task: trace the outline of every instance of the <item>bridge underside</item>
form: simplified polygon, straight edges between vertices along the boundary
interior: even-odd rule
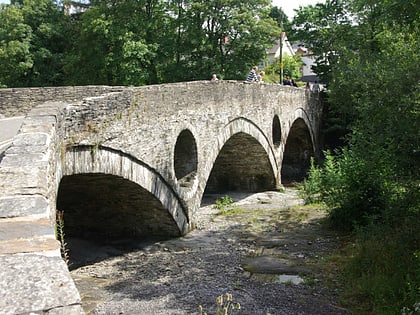
[[[281,172],[281,183],[284,185],[288,185],[293,183],[302,181],[306,176],[310,167],[310,161],[314,154],[312,142],[309,130],[303,119],[297,119],[293,124],[291,128],[286,142],[282,165]]]
[[[229,191],[258,192],[273,189],[275,188],[275,178],[266,152],[256,139],[249,135],[244,133],[237,133],[228,140],[223,147],[216,160],[207,182],[205,193],[221,193]]]
[[[118,176],[101,174],[77,174],[79,175],[64,176],[61,181],[58,193],[57,204],[57,210],[64,211],[65,231],[66,236],[103,240],[121,238],[132,238],[146,236],[179,236],[180,232],[174,220],[170,214],[154,196],[137,184]]]

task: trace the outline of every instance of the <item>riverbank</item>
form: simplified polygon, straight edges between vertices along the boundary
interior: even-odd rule
[[[325,228],[321,223],[326,214],[323,210],[303,205],[295,190],[288,189],[284,192],[267,192],[249,195],[237,194],[228,195],[236,202],[220,210],[214,207],[215,199],[221,196],[207,196],[204,205],[200,208],[197,228],[184,237],[168,240],[122,241],[114,244],[98,245],[79,240],[69,240],[73,264],[77,267],[71,273],[82,296],[83,306],[87,314],[157,314],[166,315],[199,314],[199,304],[209,315],[215,313],[216,298],[228,292],[232,294],[234,301],[241,304],[240,314],[254,315],[279,314],[351,314],[338,304],[339,281],[335,277],[334,264],[327,261],[341,245],[342,236]]]

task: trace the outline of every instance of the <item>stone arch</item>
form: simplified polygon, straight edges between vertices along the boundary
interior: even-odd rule
[[[190,130],[185,129],[180,132],[177,138],[176,144],[175,144],[173,161],[174,169],[175,176],[178,182],[181,187],[191,187],[197,174],[198,157],[197,156],[197,145],[194,137]]]
[[[281,184],[288,185],[297,182],[302,181],[306,176],[310,166],[310,160],[314,155],[313,139],[307,123],[303,116],[295,119],[289,130],[283,153],[283,156],[281,170]]]
[[[272,139],[273,145],[277,148],[280,146],[281,142],[281,126],[279,117],[276,113],[276,115],[274,115],[272,125]]]
[[[309,132],[312,144],[312,150],[315,151],[316,138],[316,134],[314,130],[313,129],[313,124],[308,114],[305,109],[301,108],[297,108],[294,113],[294,114],[289,121],[289,128],[288,133],[290,133],[291,127],[295,121],[300,118],[304,121],[307,128]],[[294,122],[292,123],[290,123],[290,122]],[[288,136],[287,134],[286,137]]]
[[[60,186],[57,201],[57,206],[78,206],[65,197],[65,191],[73,193],[73,196],[90,205],[93,211],[98,211],[103,217],[92,217],[93,222],[86,223],[84,227],[90,223],[94,225],[100,224],[101,220],[104,220],[104,225],[109,226],[113,224],[122,225],[113,230],[117,237],[126,229],[126,236],[154,235],[163,236],[176,236],[187,233],[189,229],[189,219],[186,214],[187,213],[177,195],[173,190],[157,172],[140,161],[119,151],[104,147],[81,146],[67,148]],[[91,198],[103,197],[106,201],[98,201],[98,205],[92,206]],[[125,209],[126,220],[122,220],[118,209]],[[105,207],[111,211],[106,211],[100,207]],[[97,184],[99,188],[91,187]],[[78,217],[83,219],[83,213]],[[60,195],[60,188],[64,190]],[[104,216],[108,217],[106,222]]]
[[[217,187],[229,190],[259,191],[275,188],[277,180],[275,174],[277,174],[277,167],[275,155],[269,142],[263,131],[250,120],[240,117],[228,123],[219,134],[214,145],[210,146],[211,150],[206,161],[203,174],[204,181],[202,184],[206,186],[206,191],[218,191]],[[231,162],[229,158],[239,155],[240,159]],[[205,187],[201,187],[203,193]]]

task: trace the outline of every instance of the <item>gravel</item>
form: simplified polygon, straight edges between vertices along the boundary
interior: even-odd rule
[[[326,269],[323,261],[340,246],[340,235],[326,229],[320,223],[325,214],[322,210],[304,207],[295,190],[289,189],[285,193],[267,192],[249,195],[229,194],[236,202],[226,210],[224,215],[216,215],[220,211],[213,206],[216,195],[208,196],[199,211],[197,228],[184,237],[167,240],[124,240],[111,244],[97,244],[84,240],[69,240],[71,252],[73,264],[72,276],[81,294],[84,308],[87,314],[142,314],[167,315],[200,314],[199,308],[200,304],[207,314],[216,314],[216,298],[227,293],[232,294],[234,303],[240,303],[238,314],[250,315],[305,314],[351,314],[338,304],[339,283],[335,277],[335,270]],[[299,280],[282,282],[283,278]]]

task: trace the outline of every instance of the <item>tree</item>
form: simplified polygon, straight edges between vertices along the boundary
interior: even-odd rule
[[[240,1],[236,0],[228,0],[210,1],[200,0],[198,1],[177,1],[173,13],[175,17],[174,23],[177,27],[177,44],[173,60],[168,66],[167,73],[176,74],[176,80],[208,79],[211,73],[217,73],[225,78],[232,79],[244,78],[249,68],[265,58],[265,49],[273,44],[273,37],[280,32],[274,21],[268,17],[269,9],[269,2],[265,0]]]
[[[21,10],[12,5],[8,6],[2,6],[0,9],[0,19],[2,22],[2,26],[0,29],[0,87],[24,86],[24,82],[21,79],[25,77],[27,73],[33,66],[33,60],[30,51],[30,45],[32,37],[32,30],[25,22]]]
[[[297,81],[301,78],[301,71],[300,71],[302,63],[300,55],[296,55],[292,56],[284,55],[282,59],[283,66],[284,76],[288,76],[293,79]],[[273,64],[264,67],[266,74],[265,78],[265,82],[280,82],[280,58],[276,58]]]
[[[420,283],[419,263],[420,195],[419,185],[420,171],[419,165],[420,151],[420,74],[418,70],[420,42],[420,14],[418,1],[370,0],[372,1],[350,0],[340,2],[352,19],[352,24],[346,25],[352,32],[346,36],[346,45],[335,36],[340,33],[340,28],[330,36],[337,39],[330,48],[337,56],[336,62],[328,64],[329,77],[328,98],[330,108],[337,114],[352,115],[346,146],[333,154],[328,154],[323,169],[312,169],[310,177],[316,183],[307,187],[315,188],[316,195],[329,206],[330,216],[336,227],[356,229],[361,237],[358,241],[358,251],[352,261],[348,290],[351,297],[366,296],[364,309],[374,310],[379,314],[394,314],[409,311],[418,302]],[[329,40],[320,35],[320,46],[329,47]],[[318,11],[317,21],[322,21],[324,12]],[[323,35],[320,28],[317,33]]]
[[[9,5],[0,10],[6,22],[2,26],[0,30],[2,34],[0,39],[2,48],[1,57],[4,60],[1,72],[3,77],[4,84],[8,86],[35,86],[62,85],[64,80],[62,70],[64,62],[64,55],[69,45],[66,36],[68,32],[69,21],[68,17],[64,16],[62,9],[56,5],[54,1],[48,0],[15,0]]]
[[[331,66],[338,63],[342,54],[345,54],[356,49],[357,41],[354,40],[354,26],[352,23],[352,16],[350,12],[346,10],[345,1],[341,0],[326,0],[326,3],[319,3],[314,6],[310,5],[305,7],[300,7],[292,22],[292,27],[293,31],[288,34],[290,40],[302,42],[313,52],[316,57],[316,66],[313,67],[314,72],[319,75],[323,83],[328,85],[331,79]]]
[[[92,7],[82,14],[79,25],[79,29],[74,51],[69,59],[69,65],[66,70],[70,77],[72,83],[83,84],[139,85],[157,81],[156,69],[152,66],[154,59],[158,57],[157,50],[159,46],[158,41],[161,32],[157,31],[160,23],[164,27],[163,9],[159,1],[154,0],[134,1],[136,0],[122,1],[98,0],[91,3]]]

